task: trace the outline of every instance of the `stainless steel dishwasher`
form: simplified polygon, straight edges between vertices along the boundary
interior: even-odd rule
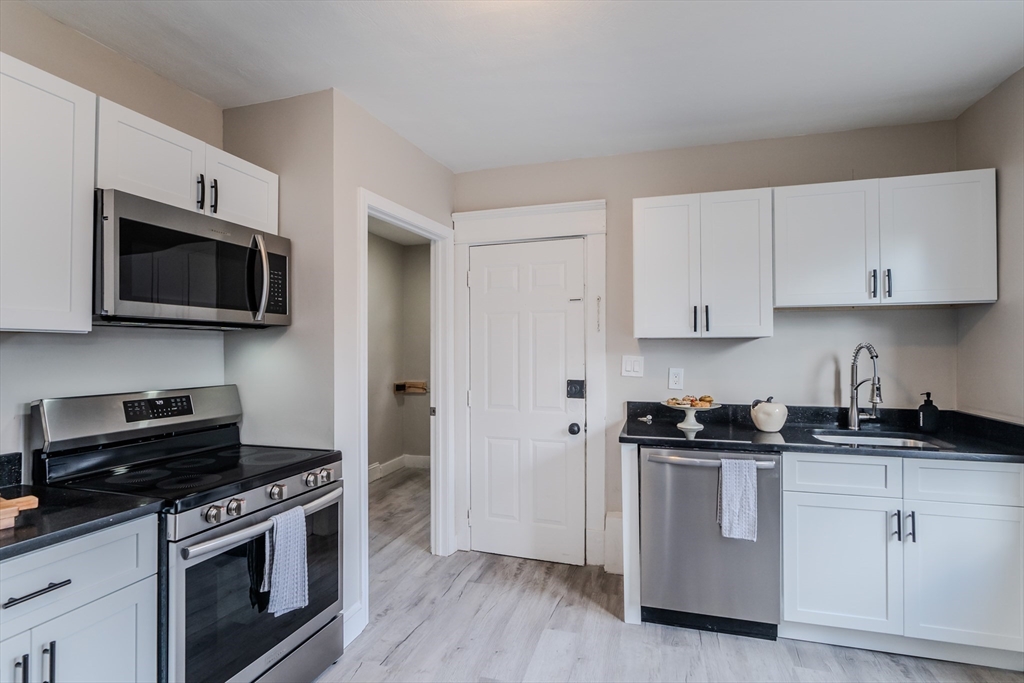
[[[640,470],[641,617],[643,621],[774,639],[780,618],[781,583],[780,578],[781,457],[777,455],[640,448]],[[757,464],[757,541],[723,538],[716,517],[721,460],[727,458],[754,459]]]

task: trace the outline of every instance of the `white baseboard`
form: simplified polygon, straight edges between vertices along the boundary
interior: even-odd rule
[[[1020,671],[1024,671],[1024,653],[1011,651],[926,640],[896,635],[875,633],[832,627],[804,624],[784,621],[778,627],[778,637],[921,657]]]
[[[387,462],[371,464],[368,469],[368,482],[372,482],[382,477],[406,467],[421,469],[430,469],[430,456],[419,455],[404,454]]]
[[[605,572],[622,575],[624,571],[623,560],[623,521],[621,512],[610,512],[606,514],[604,541],[605,549]]]
[[[585,562],[588,565],[605,565],[605,543],[604,538],[605,532],[601,529],[586,529],[585,546],[585,553],[586,557]]]
[[[353,640],[363,631],[368,624],[368,616],[361,602],[343,610],[344,627],[343,632],[344,647],[348,647]]]

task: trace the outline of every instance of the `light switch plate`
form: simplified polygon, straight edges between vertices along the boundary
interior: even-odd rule
[[[643,368],[644,358],[639,356],[624,356],[622,358],[622,376],[629,377],[643,377]]]
[[[684,374],[682,368],[670,368],[669,371],[668,388],[670,389],[683,390],[683,378]]]

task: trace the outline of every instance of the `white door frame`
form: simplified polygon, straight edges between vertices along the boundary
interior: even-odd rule
[[[431,359],[430,382],[432,398],[431,405],[438,413],[431,421],[431,498],[430,525],[432,554],[448,556],[456,550],[453,435],[455,414],[454,399],[453,301],[454,297],[453,270],[454,230],[363,188],[359,188],[357,207],[357,255],[358,271],[357,313],[359,368],[359,446],[356,481],[346,480],[346,493],[358,496],[360,540],[361,596],[360,605],[365,607],[364,618],[369,615],[368,480],[368,218],[372,216],[431,240]],[[365,623],[356,626],[361,631]]]
[[[470,331],[468,272],[470,247],[475,246],[569,237],[585,238],[586,280],[585,336],[586,356],[586,563],[603,565],[605,524],[606,372],[606,217],[605,200],[589,201],[454,213],[455,235],[454,349],[457,360],[454,370],[455,422],[453,427],[454,453],[455,519],[458,550],[470,550],[470,424],[468,408]]]

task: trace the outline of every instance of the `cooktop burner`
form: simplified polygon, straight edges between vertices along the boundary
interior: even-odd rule
[[[74,488],[131,494],[165,499],[179,510],[188,509],[212,500],[219,499],[340,460],[340,453],[324,450],[235,445],[223,446],[197,452],[193,451],[178,457],[133,466],[112,476],[110,472],[68,482]]]

